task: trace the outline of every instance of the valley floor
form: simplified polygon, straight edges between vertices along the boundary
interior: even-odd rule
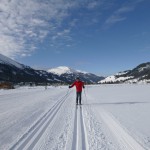
[[[82,94],[82,106],[75,106],[75,88],[69,90],[68,87],[63,86],[61,87],[50,87],[46,90],[42,87],[25,87],[12,90],[0,90],[0,149],[5,150],[79,150],[146,150],[150,149],[150,91],[149,93],[150,85],[120,85],[100,85],[86,86],[86,87]]]

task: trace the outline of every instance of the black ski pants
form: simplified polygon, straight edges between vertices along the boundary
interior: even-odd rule
[[[77,92],[76,95],[76,102],[78,105],[78,101],[80,105],[81,103],[81,96],[82,92]]]

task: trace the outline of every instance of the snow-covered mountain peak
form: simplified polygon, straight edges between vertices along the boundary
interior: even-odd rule
[[[77,72],[85,74],[87,74],[89,73],[84,71],[78,70],[76,70]]]
[[[68,74],[73,73],[77,73],[77,71],[71,68],[64,66],[60,66],[56,68],[49,69],[48,72],[53,73],[59,75],[66,74],[67,73]]]
[[[0,62],[1,64],[5,64],[17,67],[18,68],[23,69],[24,67],[24,65],[18,63],[14,60],[11,59],[1,54],[0,55]]]
[[[75,73],[80,74],[78,73],[87,74],[89,73],[87,72],[79,70],[76,70],[66,66],[60,66],[56,68],[49,69],[48,72],[53,73],[59,75],[66,74]]]

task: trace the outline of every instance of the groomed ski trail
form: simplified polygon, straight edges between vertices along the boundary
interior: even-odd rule
[[[69,95],[70,95],[71,91],[67,91],[67,94],[64,96],[58,101],[53,105],[53,107],[48,110],[34,125],[20,138],[20,140],[15,143],[10,149],[11,150],[29,150],[34,148],[34,147],[38,142],[41,137],[44,133],[45,131],[53,120],[57,117],[57,114],[61,107],[64,103]]]
[[[74,126],[73,137],[72,150],[86,150],[90,149],[88,147],[88,142],[87,137],[86,130],[84,122],[83,113],[83,108],[84,108],[82,104],[82,106],[78,105],[76,107],[75,113]]]

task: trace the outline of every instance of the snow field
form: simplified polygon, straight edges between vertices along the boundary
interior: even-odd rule
[[[92,108],[93,112],[93,116],[96,116],[96,120],[100,122],[102,122],[101,126],[103,133],[109,137],[117,149],[117,147],[122,150],[127,149],[131,150],[133,149],[137,150],[144,149],[150,149],[150,120],[149,116],[150,110],[150,95],[149,90],[150,86],[149,84],[145,85],[128,85],[125,84],[121,85],[108,85],[90,86],[88,89],[88,103],[91,108]],[[131,143],[129,142],[132,141]]]
[[[25,88],[25,93],[23,92],[20,93],[18,89],[14,96],[11,96],[14,94],[10,94],[7,97],[7,94],[3,95],[0,96],[1,97],[0,102],[1,103],[0,108],[1,113],[0,118],[1,119],[0,124],[0,147],[3,149],[10,149],[11,145],[15,145],[23,136],[24,138],[25,133],[28,133],[34,126],[48,111],[62,96],[66,90],[67,89],[61,89],[53,88],[46,91],[43,89],[38,89],[28,89],[28,93],[26,89]],[[13,90],[12,89],[12,93],[15,91]]]
[[[0,149],[5,150],[31,150],[29,149],[38,150],[146,150],[150,149],[150,120],[149,116],[150,110],[150,95],[149,91],[150,85],[95,85],[86,87],[82,94],[82,106],[76,106],[75,103],[76,94],[74,89],[69,90],[68,87],[49,87],[46,91],[43,87],[27,88],[29,87],[6,91],[4,90],[0,90]]]
[[[117,147],[113,145],[111,141],[104,132],[103,129],[101,120],[97,120],[94,115],[90,107],[89,106],[85,106],[85,121],[87,134],[88,140],[88,144],[89,150],[110,150],[108,149],[113,150],[117,150]]]

